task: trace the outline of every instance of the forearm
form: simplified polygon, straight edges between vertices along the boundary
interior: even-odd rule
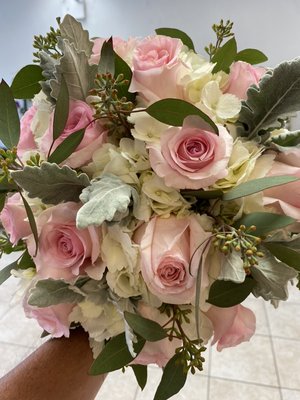
[[[94,377],[87,374],[93,360],[92,355],[88,342],[88,336],[80,329],[76,329],[69,338],[52,339],[45,343],[19,365],[0,380],[0,391],[2,400],[13,400],[17,399],[28,400],[50,400],[57,399],[65,400],[69,399],[76,400],[93,400],[104,380],[105,376],[100,376]]]

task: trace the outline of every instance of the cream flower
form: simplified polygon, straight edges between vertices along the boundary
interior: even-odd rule
[[[159,143],[161,134],[166,129],[168,128],[168,125],[162,123],[155,119],[145,112],[134,112],[128,117],[128,121],[134,125],[134,128],[131,129],[132,136],[137,139],[144,141],[147,143]]]

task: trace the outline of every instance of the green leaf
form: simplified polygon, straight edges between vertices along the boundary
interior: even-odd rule
[[[236,55],[235,61],[243,61],[253,65],[262,63],[268,60],[268,57],[262,52],[256,49],[249,48],[238,52]]]
[[[111,174],[103,175],[100,180],[96,180],[92,181],[92,184],[83,190],[80,199],[83,204],[77,214],[76,224],[79,229],[85,228],[91,225],[100,226],[105,221],[112,221],[117,214],[119,220],[126,216],[127,216],[128,208],[133,198],[135,198],[136,190],[132,187],[124,182],[119,178]]]
[[[75,132],[69,135],[63,142],[58,145],[56,149],[52,152],[48,158],[48,162],[53,163],[59,164],[69,157],[76,149],[79,145],[83,139],[85,131],[85,129],[81,129],[81,130]]]
[[[300,131],[298,130],[299,131],[288,132],[284,132],[277,136],[275,136],[270,138],[272,144],[273,143],[274,143],[279,146],[279,149],[284,151],[286,149],[281,149],[281,147],[292,147],[300,145]]]
[[[156,102],[149,106],[145,111],[151,116],[163,123],[174,126],[182,126],[183,122],[186,117],[191,115],[195,115],[199,117],[216,133],[218,133],[218,129],[214,122],[204,113],[199,109],[195,106],[183,100],[170,98],[167,98]]]
[[[61,83],[59,92],[56,105],[54,112],[53,127],[53,141],[55,141],[62,133],[65,127],[68,118],[69,112],[69,96],[68,87],[64,78],[62,74],[61,79]]]
[[[0,212],[2,211],[5,205],[5,202],[7,193],[0,193]]]
[[[217,50],[216,54],[212,57],[212,62],[216,64],[212,72],[216,73],[220,71],[229,72],[229,68],[235,59],[237,54],[237,45],[236,41],[234,37],[231,38],[231,39],[227,41],[224,45]]]
[[[116,53],[114,53],[115,61],[115,77],[116,77],[120,74],[124,74],[124,79],[128,80],[128,84],[124,85],[118,87],[118,96],[119,98],[126,97],[128,101],[134,101],[136,97],[135,93],[128,92],[132,77],[132,73],[131,69],[127,63]]]
[[[99,63],[98,68],[98,73],[103,74],[110,73],[113,77],[115,73],[115,55],[113,48],[113,41],[112,36],[110,39],[104,42],[101,50],[101,54]]]
[[[241,225],[245,225],[247,227],[254,225],[256,226],[256,231],[253,233],[257,236],[263,236],[272,231],[278,229],[283,228],[295,222],[296,220],[288,216],[272,213],[259,212],[256,212],[245,215],[235,223],[235,226],[238,227]]]
[[[146,385],[147,381],[147,366],[145,365],[141,365],[135,364],[137,365],[131,365],[131,367],[134,373],[139,386],[141,389],[142,391]]]
[[[85,297],[81,294],[76,292],[71,288],[70,284],[63,281],[63,280],[46,279],[44,280],[39,280],[33,288],[29,290],[28,304],[32,306],[36,306],[41,308],[64,303],[78,303]]]
[[[248,181],[237,186],[231,189],[224,194],[222,199],[225,201],[229,201],[254,194],[255,193],[260,192],[269,188],[282,185],[299,180],[299,178],[294,177],[290,176],[286,176],[282,175],[283,176],[276,176],[260,178]]]
[[[183,371],[183,366],[180,362],[181,354],[175,354],[168,362],[164,368],[162,378],[155,394],[154,400],[166,400],[178,393],[185,384],[187,376],[187,373]]]
[[[241,303],[248,297],[252,290],[256,282],[251,278],[247,277],[243,283],[236,283],[231,281],[217,280],[212,284],[210,289],[209,296],[207,302],[216,306],[224,308],[231,307]]]
[[[42,68],[38,65],[27,65],[20,70],[16,75],[13,80],[11,88],[14,98],[19,99],[31,99],[41,90],[41,86],[39,82],[44,80],[42,72],[43,72]]]
[[[70,201],[79,202],[79,196],[85,187],[89,186],[90,182],[88,176],[83,173],[77,174],[76,171],[67,166],[60,167],[54,163],[43,162],[40,167],[25,166],[23,170],[17,171],[13,171],[11,174],[13,178],[27,193],[29,198],[40,198],[44,204],[57,204]]]
[[[10,149],[18,144],[20,133],[20,123],[16,104],[13,95],[12,91],[5,81],[3,79],[0,84],[0,138],[6,147]]]
[[[29,205],[27,201],[23,195],[22,192],[19,192],[23,202],[26,212],[30,227],[34,238],[36,247],[34,256],[36,256],[38,249],[38,233],[36,224],[34,216],[30,206]]]
[[[68,13],[60,24],[60,29],[61,35],[63,39],[67,39],[71,43],[73,43],[76,50],[79,51],[84,51],[89,58],[92,54],[93,42],[89,39],[89,35],[88,31],[83,29],[82,24],[69,14]]]
[[[134,358],[130,353],[127,346],[125,335],[125,333],[122,333],[112,338],[106,345],[100,354],[93,363],[89,372],[92,375],[98,375],[114,371],[119,369],[125,366],[131,362]],[[135,345],[134,343],[134,349],[137,354],[141,351],[146,341],[140,339]]]
[[[258,141],[266,141],[270,136],[270,129],[282,126],[279,121],[300,110],[300,57],[288,62],[284,62],[280,64],[271,72],[266,73],[260,81],[258,87],[252,86],[248,89],[246,101],[242,103],[242,108],[239,116],[239,120],[242,124],[239,134],[248,138],[249,140],[254,139]]]
[[[287,300],[288,296],[288,282],[297,277],[298,273],[292,268],[281,262],[277,261],[271,253],[265,248],[264,249],[265,256],[259,260],[259,266],[251,266],[251,273],[256,283],[252,292],[257,297],[261,296],[266,300]]]
[[[167,337],[166,331],[156,322],[152,320],[143,317],[137,314],[132,313],[125,311],[124,314],[125,319],[129,325],[133,330],[136,333],[148,341],[153,342],[161,340]]]
[[[180,39],[184,45],[185,45],[191,50],[195,51],[194,45],[192,39],[184,32],[178,29],[172,28],[156,28],[155,31],[157,35],[161,35],[168,36],[173,38]]]
[[[219,189],[213,190],[191,190],[185,189],[180,191],[183,196],[194,196],[198,199],[214,199],[221,198],[223,195],[223,191]]]
[[[0,193],[2,193],[18,191],[18,188],[15,183],[8,182],[8,180],[6,176],[2,177],[1,176],[0,183]]]
[[[61,82],[61,76],[63,75],[66,81],[71,99],[85,101],[90,89],[92,89],[94,85],[94,80],[97,70],[97,65],[89,65],[89,59],[84,51],[78,52],[75,47],[74,44],[65,39],[61,39],[59,43],[61,49],[64,55],[59,59],[59,63],[55,64],[55,69],[54,71],[55,79],[50,79],[49,84],[52,89],[51,96],[57,100],[59,94]]]
[[[264,242],[263,245],[265,247],[278,259],[284,263],[300,272],[300,253],[291,248],[288,247],[288,243],[287,242],[287,246],[283,244],[285,242]]]
[[[11,275],[11,271],[14,269],[18,269],[18,260],[17,260],[12,263],[6,266],[0,270],[0,285],[6,281]]]
[[[18,263],[18,268],[21,269],[35,268],[35,265],[32,258],[28,252],[27,248],[24,253],[22,255]]]

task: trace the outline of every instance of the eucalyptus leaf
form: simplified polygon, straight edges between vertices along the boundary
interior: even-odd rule
[[[208,124],[212,131],[218,134],[218,129],[214,122],[204,113],[202,111],[192,104],[180,99],[168,98],[156,102],[149,106],[145,111],[151,116],[163,123],[174,126],[182,126],[185,118],[191,115],[195,115],[199,117],[207,124]]]
[[[161,35],[168,36],[173,38],[180,39],[184,45],[185,45],[191,50],[195,51],[194,45],[192,39],[184,32],[178,29],[172,28],[167,28],[161,27],[163,28],[159,28],[155,29],[155,31],[157,35]]]
[[[15,261],[1,269],[0,272],[0,285],[6,281],[11,275],[11,271],[14,269],[18,269],[18,260]]]
[[[180,362],[181,354],[175,354],[168,362],[164,368],[162,378],[156,391],[154,398],[154,400],[166,400],[168,399],[180,391],[185,384],[187,376],[187,372],[185,372],[182,363]]]
[[[29,205],[27,201],[23,195],[22,192],[19,192],[23,202],[26,212],[29,223],[34,239],[36,248],[35,247],[35,252],[34,256],[36,256],[38,249],[38,233],[36,224],[34,216],[30,206]]]
[[[43,73],[42,75],[43,69],[38,65],[27,65],[20,70],[16,75],[13,80],[11,87],[12,92],[15,99],[32,99],[41,89],[40,81],[44,80]]]
[[[2,211],[5,205],[5,202],[7,193],[0,193],[0,212]]]
[[[264,247],[266,247],[272,254],[274,256],[278,259],[284,263],[300,272],[300,249],[297,251],[293,249],[286,246],[284,242],[264,242]]]
[[[89,65],[89,59],[84,51],[77,51],[74,44],[65,39],[59,41],[59,45],[64,55],[60,59],[58,64],[55,65],[55,73],[56,79],[50,79],[50,85],[52,89],[51,94],[53,98],[57,99],[59,94],[61,81],[61,76],[63,75],[66,81],[71,99],[85,101],[88,94],[89,90],[93,88],[94,80],[97,70],[97,65]]]
[[[231,281],[237,283],[243,283],[245,280],[246,276],[245,271],[243,265],[243,261],[239,252],[235,251],[232,252],[227,255],[222,257],[221,268],[219,278],[221,280],[227,281]]]
[[[262,141],[267,140],[270,136],[270,128],[281,127],[279,120],[284,118],[300,110],[300,57],[290,61],[281,63],[273,70],[265,74],[260,81],[258,87],[252,86],[248,89],[246,101],[242,103],[242,108],[239,117],[239,122],[243,123],[239,134],[248,138],[248,140],[254,139],[258,141]]]
[[[129,87],[132,79],[132,71],[129,65],[116,53],[114,53],[115,65],[115,77],[118,77],[119,74],[123,74],[124,78],[124,79],[128,80],[128,83],[124,85],[119,86],[118,89],[118,96],[119,98],[126,97],[128,101],[134,101],[136,97],[135,93],[128,92]]]
[[[18,188],[15,183],[8,182],[8,180],[6,176],[2,176],[0,180],[0,193],[2,193],[18,191]]]
[[[137,314],[131,313],[125,310],[124,315],[125,319],[129,325],[133,330],[135,332],[146,340],[152,342],[158,341],[163,339],[167,337],[166,331],[156,322],[152,320],[143,317]]]
[[[53,141],[55,141],[63,132],[68,119],[69,111],[69,94],[68,87],[64,78],[62,74],[61,79],[61,83],[59,92],[56,105],[54,112],[53,125]]]
[[[283,176],[276,176],[260,178],[248,181],[237,186],[224,193],[222,199],[225,201],[229,201],[254,194],[255,193],[260,192],[269,188],[282,185],[299,180],[300,179],[292,176],[287,176],[281,175]]]
[[[131,367],[133,371],[136,378],[138,384],[142,391],[145,387],[147,382],[147,365],[141,365],[135,364],[137,365],[131,365]]]
[[[298,273],[294,269],[283,263],[276,260],[276,259],[265,247],[264,250],[265,256],[259,260],[259,266],[251,266],[251,274],[256,282],[252,292],[257,297],[261,296],[266,300],[287,300],[288,296],[288,282],[297,277]]]
[[[43,280],[39,280],[34,287],[30,289],[29,293],[28,302],[29,305],[34,306],[41,308],[64,303],[78,303],[85,297],[81,294],[76,292],[71,288],[70,284],[63,281],[64,280],[45,279]]]
[[[28,197],[33,198],[40,198],[44,204],[57,204],[70,201],[79,202],[79,196],[85,187],[89,186],[90,182],[88,176],[83,173],[77,174],[76,171],[67,166],[60,167],[54,163],[43,162],[40,167],[34,166],[25,166],[23,170],[18,171],[14,171],[11,173],[13,178],[27,193]]]
[[[184,189],[180,191],[183,196],[194,196],[198,199],[214,199],[221,198],[223,195],[223,191],[219,189],[211,190],[194,190]]]
[[[236,54],[235,61],[243,61],[253,65],[262,63],[268,60],[268,57],[262,52],[256,49],[249,48],[241,51],[240,51]]]
[[[134,358],[130,353],[128,349],[124,332],[112,338],[106,345],[100,354],[93,363],[89,372],[91,376],[92,375],[98,375],[114,371],[119,369],[125,366],[131,362]],[[139,354],[145,344],[145,340],[140,339],[134,346],[134,349],[137,354]]]
[[[75,132],[71,134],[62,142],[58,145],[56,149],[52,152],[48,158],[48,162],[53,163],[59,164],[68,158],[76,149],[79,145],[83,139],[85,131],[85,129],[81,129],[81,130]]]
[[[26,249],[19,260],[18,265],[18,269],[20,269],[24,270],[30,268],[35,268],[35,265],[32,258],[27,249]]]
[[[129,205],[133,196],[136,191],[133,187],[125,183],[119,178],[110,174],[108,174],[103,176],[100,180],[96,180],[92,181],[91,185],[84,189],[80,197],[83,204],[79,211],[78,210],[76,224],[79,229],[85,228],[91,225],[99,226],[105,221],[112,221],[117,214],[122,217],[127,215]]]
[[[278,229],[283,228],[297,221],[296,220],[288,216],[273,213],[257,212],[247,214],[237,221],[235,225],[237,228],[241,225],[245,225],[247,228],[253,225],[257,227],[254,234],[258,236],[263,236],[272,231]]]
[[[215,54],[212,59],[212,63],[216,63],[215,67],[214,67],[212,73],[216,73],[220,71],[229,72],[229,68],[230,66],[234,61],[236,57],[237,53],[237,45],[236,41],[234,37],[233,37],[227,41],[223,46],[219,48]]]
[[[102,46],[100,58],[98,66],[98,73],[103,74],[110,73],[113,77],[115,73],[115,54],[113,48],[113,41],[112,36],[110,39],[104,42]]]
[[[296,131],[288,132],[284,132],[278,135],[279,136],[274,136],[270,138],[271,143],[278,144],[280,151],[282,147],[286,147],[288,148],[300,145],[300,130]]]
[[[69,42],[74,44],[75,49],[78,51],[84,51],[89,58],[92,54],[93,42],[89,39],[89,35],[88,31],[83,29],[82,24],[78,21],[71,15],[67,14],[59,25],[62,38],[67,39]]]
[[[20,123],[16,105],[12,91],[5,81],[3,79],[0,84],[0,138],[3,143],[6,147],[10,149],[18,144],[20,133]]]
[[[210,289],[209,296],[207,302],[216,306],[224,308],[231,307],[241,303],[248,297],[252,290],[256,282],[250,277],[246,277],[243,283],[236,283],[231,281],[217,280],[212,284]]]

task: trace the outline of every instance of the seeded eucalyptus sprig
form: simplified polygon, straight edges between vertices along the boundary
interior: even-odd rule
[[[219,24],[213,24],[212,28],[215,33],[217,37],[216,43],[214,44],[211,43],[207,46],[205,48],[206,53],[209,55],[211,61],[213,57],[221,46],[221,45],[225,38],[233,37],[234,33],[232,32],[233,24],[234,23],[229,20],[228,19],[224,25],[224,22],[222,18]]]
[[[118,90],[121,86],[128,85],[128,80],[124,79],[124,74],[119,74],[115,79],[111,73],[104,73],[102,74],[96,74],[95,87],[90,93],[90,94],[99,98],[99,100],[94,101],[92,104],[96,111],[94,115],[95,119],[105,119],[107,120],[106,124],[110,134],[117,134],[118,138],[124,136],[130,129],[130,125],[127,120],[127,116],[130,114],[134,107],[134,104],[125,97],[118,98]]]
[[[34,62],[38,63],[40,62],[39,53],[41,51],[43,51],[55,59],[59,59],[62,55],[60,51],[58,49],[58,39],[61,35],[60,28],[56,29],[51,26],[50,28],[50,32],[46,33],[45,37],[41,35],[36,35],[34,36],[34,40],[33,47],[38,50],[32,54],[35,56]],[[57,20],[59,24],[60,22],[59,17]]]
[[[190,322],[189,314],[191,313],[191,309],[181,309],[178,305],[163,304],[159,309],[161,313],[165,313],[169,318],[168,322],[163,326],[165,327],[170,340],[176,338],[182,341],[182,345],[176,349],[176,354],[180,355],[179,361],[183,366],[184,372],[186,373],[190,370],[193,375],[196,371],[196,369],[202,371],[205,360],[202,354],[206,349],[202,344],[204,341],[196,339],[194,340],[190,339],[185,332],[183,327],[183,323],[189,324]]]

